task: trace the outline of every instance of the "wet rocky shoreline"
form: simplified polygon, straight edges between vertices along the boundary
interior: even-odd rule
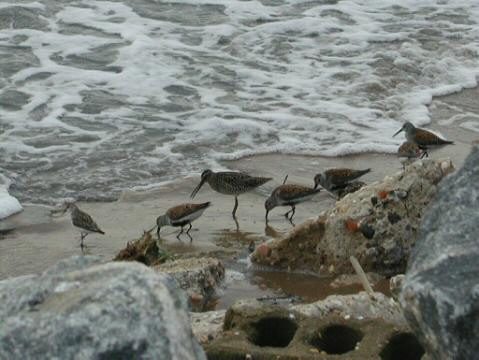
[[[327,359],[331,357],[349,359],[413,359],[442,358],[436,347],[449,345],[448,358],[460,358],[465,349],[456,346],[456,340],[473,352],[477,343],[463,334],[455,340],[455,333],[445,342],[440,339],[447,334],[440,330],[434,339],[423,334],[427,320],[420,315],[425,309],[420,297],[423,286],[415,273],[421,269],[421,257],[427,246],[420,243],[432,231],[449,231],[455,225],[439,222],[431,231],[424,228],[442,214],[431,215],[445,197],[456,198],[451,192],[462,194],[468,183],[478,179],[479,150],[477,146],[458,172],[450,160],[421,160],[392,175],[368,185],[336,202],[332,208],[283,235],[257,245],[251,256],[252,264],[290,271],[299,270],[335,274],[336,287],[366,282],[366,291],[348,295],[331,295],[322,300],[308,303],[280,294],[243,300],[240,296],[227,310],[208,311],[208,303],[217,298],[228,275],[228,263],[244,251],[247,242],[237,243],[226,252],[210,251],[193,254],[175,254],[164,250],[161,243],[147,232],[120,252],[114,262],[92,256],[79,256],[64,260],[39,275],[31,275],[0,281],[0,318],[3,324],[0,328],[0,356],[14,352],[25,358],[41,350],[50,357],[61,353],[70,359],[77,350],[91,358],[129,355],[140,358],[156,358],[163,353],[174,359]],[[390,278],[390,292],[386,294],[369,290],[369,283],[381,282],[384,277]],[[473,215],[456,207],[448,209],[468,224],[474,224]],[[369,272],[366,281],[361,273],[355,275],[349,257],[357,258],[362,268]],[[478,191],[470,188],[466,206],[476,207]],[[372,239],[375,247],[384,246],[374,261],[368,257]],[[428,255],[431,263],[443,256],[440,247]],[[428,316],[443,316],[441,326],[445,329],[452,320],[437,312]],[[472,309],[467,318],[457,320],[473,325],[476,320]],[[453,285],[448,280],[447,270],[443,270],[444,285],[462,287],[460,281]],[[471,228],[457,229],[457,236],[468,238]],[[465,249],[458,242],[450,256],[463,253]],[[474,262],[464,262],[464,270],[475,271]],[[477,278],[469,277],[473,296]],[[374,229],[374,233],[364,232],[363,223]],[[435,296],[430,292],[427,296],[428,305]],[[478,240],[470,239],[469,248]],[[41,324],[43,331],[34,330]]]

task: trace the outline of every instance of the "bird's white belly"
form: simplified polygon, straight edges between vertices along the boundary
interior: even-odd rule
[[[186,216],[181,218],[174,222],[184,222],[186,221],[191,222],[199,218],[203,213],[206,209],[207,208],[204,208]]]
[[[311,199],[313,195],[309,195],[307,196],[306,196],[292,200],[287,201],[283,201],[282,200],[281,205],[286,206],[291,204],[295,204],[293,205],[307,201]]]
[[[81,234],[81,233],[86,234],[84,233],[89,234],[93,233],[94,232],[87,230],[81,228],[74,225],[74,227],[77,232]]]

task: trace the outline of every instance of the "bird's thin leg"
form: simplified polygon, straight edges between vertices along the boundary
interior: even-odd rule
[[[283,215],[287,218],[289,218],[288,214],[289,215],[292,211],[293,215],[294,215],[295,208],[294,205],[291,205],[291,209]]]
[[[186,234],[188,234],[188,236],[190,231],[192,227],[191,221],[189,224],[189,227],[187,231],[186,230]]]
[[[183,232],[184,229],[182,225],[180,232],[179,232],[176,237],[179,241],[180,240],[180,236]]]
[[[239,232],[239,224],[236,218],[237,217],[232,218],[234,219],[236,227],[236,232]]]
[[[288,218],[288,216],[292,210],[292,208],[283,215],[287,218]]]
[[[83,249],[85,247],[84,242],[84,238],[86,237],[87,233],[81,232],[80,235],[81,236],[81,240],[80,247]]]
[[[295,213],[295,207],[293,204],[292,208],[291,212],[292,211],[291,217],[290,215],[289,219],[291,222],[292,220],[292,219]]]
[[[232,214],[233,218],[236,218],[236,211],[238,207],[238,199],[236,195],[235,198],[235,204]]]

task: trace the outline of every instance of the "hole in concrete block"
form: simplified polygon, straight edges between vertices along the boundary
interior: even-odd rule
[[[312,340],[312,345],[329,354],[343,354],[355,350],[356,346],[363,338],[363,334],[359,331],[348,326],[335,324],[328,326],[321,330],[317,336]]]
[[[391,337],[389,341],[385,347],[381,350],[380,356],[382,360],[401,360],[405,359],[412,360],[420,360],[425,353],[424,349],[415,336],[411,333],[400,333]]]
[[[256,345],[262,347],[287,347],[293,338],[296,332],[297,326],[295,322],[287,318],[275,317],[269,317],[267,318],[263,318],[253,325],[253,332],[251,335],[249,340]]]

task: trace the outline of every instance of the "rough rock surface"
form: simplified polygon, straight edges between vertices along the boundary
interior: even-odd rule
[[[435,200],[425,215],[406,275],[401,296],[401,302],[407,319],[434,359],[477,359],[479,352],[479,201],[479,148],[475,147],[467,159],[462,169],[442,182]]]
[[[282,306],[281,307],[303,316],[308,319],[332,316],[346,320],[351,319],[361,320],[370,319],[381,319],[388,323],[399,326],[405,326],[406,322],[404,318],[399,304],[381,293],[375,292],[372,300],[364,291],[359,293],[351,295],[333,295],[313,303]],[[226,314],[225,310],[219,310],[201,313],[191,313],[191,322],[193,331],[198,340],[202,343],[207,343],[217,338],[221,335],[223,328],[223,324]],[[239,316],[239,314],[251,314],[256,317],[262,310],[265,303],[255,300],[240,300],[232,305],[229,310],[230,315]]]
[[[216,290],[225,277],[225,269],[221,261],[214,258],[188,258],[170,261],[154,267],[158,271],[168,274],[173,277],[181,288],[186,291],[192,310],[201,311],[207,306],[209,302],[216,294]]]
[[[205,359],[204,353],[192,334],[185,302],[180,297],[175,284],[168,276],[162,275],[138,263],[116,262],[101,264],[98,257],[74,257],[63,261],[39,275],[8,279],[0,282],[0,359],[160,359]]]
[[[436,193],[439,181],[454,169],[450,160],[428,160],[416,161],[404,170],[386,178],[382,181],[365,186],[353,193],[347,195],[336,203],[335,207],[322,214],[317,218],[296,227],[285,238],[272,240],[256,251],[251,256],[253,262],[283,268],[308,270],[317,272],[326,271],[333,273],[352,273],[353,269],[349,259],[351,255],[356,257],[365,271],[377,272],[382,275],[391,276],[405,271],[411,248],[414,243],[424,210]]]
[[[350,296],[330,297],[329,305],[325,306],[318,301],[317,307],[309,307],[307,312],[301,305],[287,307],[275,305],[268,305],[252,300],[236,302],[226,313],[224,323],[224,330],[214,341],[204,344],[209,360],[240,359],[272,360],[277,359],[365,359],[399,359],[420,360],[425,351],[404,322],[387,321],[378,313],[360,309],[361,313],[372,317],[350,316],[349,309],[353,315],[356,310],[370,305],[375,308],[375,299],[371,300],[365,294],[366,298],[354,299]],[[349,304],[341,298],[347,298],[354,302],[358,301],[362,303],[359,307]],[[374,294],[379,296],[379,301],[390,307],[389,301],[379,294]],[[399,311],[399,306],[394,304],[395,312]],[[331,305],[335,302],[345,305]],[[343,313],[346,308],[349,313]]]
[[[405,325],[406,323],[400,307],[397,302],[381,293],[375,292],[372,299],[366,292],[361,292],[357,294],[347,295],[332,295],[323,300],[308,304],[301,304],[293,306],[290,308],[308,317],[322,317],[328,315],[336,315],[347,319],[351,318],[364,319],[380,318],[391,323],[401,325]]]
[[[225,316],[226,310],[216,310],[218,311],[198,312],[194,312],[190,313],[191,325],[193,333],[200,343],[204,344],[213,340],[217,338],[221,333],[223,329],[224,318]]]

